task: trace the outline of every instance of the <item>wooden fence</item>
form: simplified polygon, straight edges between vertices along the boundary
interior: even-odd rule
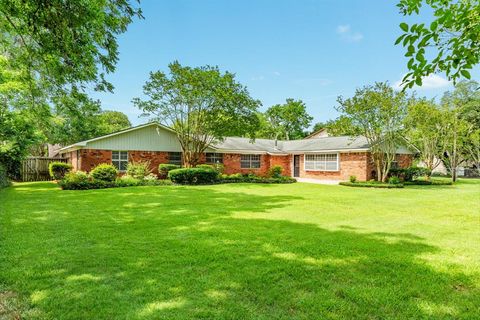
[[[34,181],[45,181],[52,180],[49,173],[49,164],[52,162],[67,162],[67,159],[58,158],[38,157],[29,157],[22,162],[21,171],[21,180],[25,182]]]

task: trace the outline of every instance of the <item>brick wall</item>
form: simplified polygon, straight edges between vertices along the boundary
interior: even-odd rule
[[[224,173],[229,174],[239,173],[246,174],[252,173],[256,175],[260,175],[262,176],[267,174],[269,167],[270,160],[269,159],[269,155],[260,155],[260,168],[256,169],[242,169],[240,164],[241,156],[240,154],[223,154],[223,163],[225,168]]]
[[[372,173],[375,169],[369,153],[363,152],[355,153],[340,153],[340,170],[332,172],[330,171],[304,171],[304,155],[300,155],[300,177],[333,180],[348,180],[350,176],[355,175],[358,180],[368,180],[373,178]],[[240,173],[245,174],[251,173],[263,176],[267,175],[269,168],[275,165],[279,165],[283,167],[283,175],[291,177],[292,171],[293,155],[279,156],[274,156],[263,153],[260,157],[261,167],[257,169],[241,169],[240,164],[241,154],[224,154],[223,159],[226,174]],[[75,170],[90,171],[99,164],[104,163],[111,163],[112,152],[108,150],[84,149],[79,150],[80,158],[77,162],[77,151],[71,152],[69,156],[70,160]],[[138,151],[129,151],[129,161],[149,161],[152,171],[158,175],[158,164],[169,162],[168,152]],[[398,154],[397,160],[400,167],[407,167],[411,165],[412,161],[412,155],[402,154]],[[202,155],[200,163],[205,163],[205,155]]]
[[[276,156],[270,155],[269,158],[269,167],[275,166],[276,165],[280,165],[283,169],[282,175],[286,176],[290,176],[292,175],[292,171],[293,155],[280,156]]]
[[[304,155],[300,155],[300,178],[309,178],[331,180],[348,180],[350,176],[354,175],[359,180],[367,180],[367,168],[368,154],[365,152],[357,152],[355,153],[340,153],[339,156],[340,156],[339,171],[314,171],[304,170]]]
[[[80,170],[88,172],[98,165],[104,163],[111,164],[112,151],[108,150],[88,149],[79,149],[80,155],[80,160],[79,162]]]
[[[143,151],[128,151],[129,158],[129,162],[143,162],[147,161],[150,162],[150,168],[154,174],[158,174],[158,168],[159,164],[165,163],[169,163],[169,152]]]

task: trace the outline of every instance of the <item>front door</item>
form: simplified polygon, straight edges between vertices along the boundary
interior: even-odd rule
[[[300,155],[294,155],[294,169],[293,176],[295,177],[299,177],[300,173]]]

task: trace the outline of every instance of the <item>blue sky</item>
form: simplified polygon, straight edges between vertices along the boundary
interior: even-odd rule
[[[145,122],[145,118],[137,118],[140,113],[131,103],[132,97],[142,97],[142,88],[150,71],[159,70],[166,71],[169,63],[175,60],[189,66],[217,65],[222,69],[235,73],[238,81],[247,86],[252,97],[262,101],[262,111],[274,104],[281,103],[287,98],[302,99],[316,122],[336,118],[335,108],[337,95],[351,96],[356,88],[379,81],[389,81],[393,84],[407,72],[403,49],[393,45],[400,32],[399,23],[405,20],[398,12],[395,1],[367,0],[342,0],[239,1],[177,0],[166,1],[143,0],[141,4],[145,20],[135,20],[126,33],[119,37],[120,60],[116,72],[107,78],[115,85],[115,94],[95,93],[94,97],[100,99],[103,109],[122,111],[128,115],[133,124]],[[440,76],[435,76],[425,81],[426,87],[418,91],[421,96],[438,97],[446,90],[451,89],[450,84]]]

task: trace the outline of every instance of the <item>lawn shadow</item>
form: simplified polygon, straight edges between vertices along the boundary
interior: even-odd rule
[[[302,198],[286,195],[259,195],[237,191],[233,193],[219,189],[198,187],[146,187],[109,190],[94,190],[82,193],[68,192],[46,193],[50,198],[50,212],[40,203],[20,217],[24,222],[20,225],[12,224],[5,239],[5,258],[0,266],[5,271],[0,280],[6,281],[17,290],[29,295],[32,305],[49,318],[141,319],[232,318],[282,319],[345,318],[367,319],[378,318],[456,318],[474,316],[478,310],[479,293],[472,280],[465,274],[435,270],[422,259],[422,255],[438,252],[438,248],[423,243],[421,238],[407,233],[364,233],[346,225],[339,230],[328,230],[317,225],[265,218],[265,214],[277,208],[295,208],[291,203]],[[238,212],[263,213],[261,218],[239,219]],[[38,199],[38,194],[23,194],[23,201]]]

